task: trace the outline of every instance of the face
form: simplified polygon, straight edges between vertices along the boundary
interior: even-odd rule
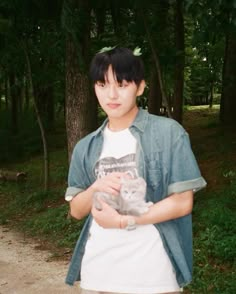
[[[138,108],[136,104],[136,97],[142,94],[144,90],[145,84],[143,80],[138,87],[134,82],[128,82],[123,79],[122,83],[118,83],[113,73],[111,65],[109,66],[105,80],[105,83],[101,82],[97,82],[95,85],[95,92],[98,99],[100,105],[105,112],[108,116],[109,122],[115,124],[118,120],[120,124],[128,124],[132,122],[138,112]]]

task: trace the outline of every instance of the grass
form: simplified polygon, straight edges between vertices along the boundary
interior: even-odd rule
[[[216,293],[227,294],[236,293],[236,285],[235,281],[236,271],[235,265],[236,247],[236,231],[235,227],[236,221],[235,206],[236,190],[236,133],[234,127],[222,127],[218,120],[218,108],[210,109],[196,107],[185,113],[185,119],[184,124],[190,135],[191,141],[203,175],[206,179],[208,184],[207,188],[196,194],[193,215],[194,249],[194,278],[192,283],[186,290],[187,293]]]
[[[235,226],[236,220],[235,210],[236,182],[235,178],[235,182],[219,191],[203,192],[197,196],[193,213],[194,248],[194,279],[192,284],[188,288],[190,292],[188,293],[222,293],[226,294],[235,293],[236,289],[235,280],[235,261],[234,261],[236,254],[236,230]]]
[[[57,247],[72,248],[79,235],[84,221],[79,222],[67,217],[68,215],[68,205],[64,200],[64,194],[66,186],[66,180],[68,171],[67,164],[67,153],[63,150],[59,150],[50,153],[50,169],[51,187],[49,191],[45,192],[42,190],[43,184],[43,165],[41,156],[36,156],[25,161],[9,165],[7,169],[14,170],[22,170],[28,174],[27,181],[19,183],[13,182],[2,182],[0,185],[0,223],[4,225],[13,226],[31,236],[39,237],[46,247],[51,242]]]
[[[184,112],[184,126],[189,133],[193,149],[198,161],[203,175],[208,183],[208,187],[196,194],[193,215],[194,249],[194,278],[192,284],[185,289],[184,293],[200,294],[209,293],[218,294],[216,293],[227,294],[236,293],[235,272],[236,240],[236,231],[235,227],[236,221],[235,211],[236,185],[236,133],[234,128],[221,126],[218,121],[218,108],[209,109],[205,107],[190,108]],[[8,169],[26,171],[28,176],[27,181],[20,183],[0,183],[0,224],[11,226],[41,240],[42,248],[53,249],[55,257],[65,257],[65,252],[69,253],[66,258],[70,258],[71,252],[82,228],[83,222],[67,218],[68,212],[68,206],[64,201],[64,195],[68,170],[66,149],[63,134],[59,133],[57,139],[54,132],[53,139],[49,138],[49,143],[57,140],[56,149],[51,146],[50,159],[50,177],[51,183],[49,192],[43,192],[43,159],[41,155],[28,156],[27,160],[16,161],[4,166]]]

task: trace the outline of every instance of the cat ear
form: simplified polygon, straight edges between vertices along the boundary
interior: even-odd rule
[[[146,185],[147,185],[145,180],[143,179],[145,178],[139,177],[138,180],[138,182],[142,185],[146,187]]]
[[[127,171],[125,174],[125,178],[129,180],[129,179],[133,179],[134,178],[132,172],[131,171]]]

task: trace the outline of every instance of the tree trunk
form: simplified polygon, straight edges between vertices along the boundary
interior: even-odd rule
[[[24,43],[22,43],[22,47],[24,51],[26,60],[27,68],[27,72],[29,83],[29,91],[31,98],[32,96],[34,110],[35,110],[37,121],[40,129],[43,146],[44,154],[44,189],[45,193],[48,190],[49,186],[49,159],[48,146],[47,142],[46,133],[43,124],[38,107],[34,92],[34,87],[33,83],[31,65],[28,53],[26,47]]]
[[[17,91],[18,105],[19,113],[22,114],[23,108],[23,99],[24,101],[23,97],[24,93],[23,92],[23,81],[22,77],[20,80],[18,77],[17,82]]]
[[[126,33],[127,32],[124,32],[123,26],[121,24],[122,14],[120,5],[118,4],[114,1],[110,1],[111,9],[111,13],[114,30],[116,36],[120,41],[124,40]]]
[[[44,118],[50,128],[52,128],[54,123],[54,98],[53,87],[52,85],[46,86],[40,85],[40,88],[39,85],[36,89],[36,94],[35,94],[38,107],[39,108],[40,116]]]
[[[214,91],[214,81],[211,81],[210,88],[210,94],[208,98],[209,108],[212,108],[213,106]]]
[[[169,117],[171,118],[172,116],[171,111],[166,94],[163,83],[163,79],[162,74],[160,63],[159,56],[153,42],[151,34],[147,23],[146,18],[145,12],[141,11],[140,12],[140,13],[142,17],[144,25],[148,40],[152,53],[152,55],[156,69],[157,72],[158,80],[160,87],[161,94],[163,102],[163,104],[166,108],[168,116]]]
[[[86,135],[89,131],[89,126],[88,122],[89,116],[89,84],[88,77],[80,71],[78,67],[74,65],[77,57],[77,51],[71,39],[67,39],[66,60],[66,123],[68,146],[68,150],[69,162],[74,147],[78,140]]]
[[[184,77],[185,55],[184,29],[183,10],[183,1],[181,0],[176,0],[176,11],[175,16],[176,20],[175,22],[176,44],[177,58],[175,68],[175,83],[174,87],[173,104],[173,118],[179,122],[180,123],[182,123],[183,107],[183,97]]]
[[[88,70],[89,42],[90,30],[90,9],[88,1],[82,0],[67,0],[64,9],[64,23],[69,19],[75,19],[77,25],[72,27],[68,30],[66,22],[65,25],[65,29],[67,29],[66,48],[66,94],[65,92],[66,100],[65,99],[66,107],[66,127],[67,135],[68,155],[69,163],[70,161],[72,152],[75,145],[78,141],[80,139],[90,132],[94,127],[94,117],[96,117],[96,103],[93,95],[90,95],[89,81],[86,73]]]
[[[16,87],[16,78],[14,73],[11,73],[9,77],[10,90],[11,102],[11,116],[12,130],[13,134],[17,134],[18,132],[18,103]]]
[[[24,107],[27,112],[29,109],[29,103],[30,99],[29,92],[29,82],[26,76],[25,81],[25,92],[24,90],[25,94],[25,103]]]
[[[4,87],[5,103],[5,107],[7,111],[9,107],[9,78],[7,74],[4,82]]]
[[[50,128],[52,129],[54,127],[55,115],[55,108],[54,93],[54,89],[52,85],[48,88],[48,92],[47,109],[47,120]]]
[[[149,113],[153,114],[160,115],[160,110],[162,106],[162,97],[159,82],[157,74],[155,67],[152,71],[151,75],[150,84],[150,89],[148,103],[148,109]]]
[[[99,39],[104,32],[105,30],[106,12],[106,7],[104,6],[99,6],[99,7],[95,9],[96,22],[97,26],[97,36]]]
[[[2,99],[3,89],[1,83],[0,84],[0,111],[2,108]]]
[[[236,125],[236,114],[235,116],[236,108],[236,36],[235,32],[230,32],[227,38],[226,43],[225,54],[223,75],[221,103],[220,118],[223,124],[231,124]]]

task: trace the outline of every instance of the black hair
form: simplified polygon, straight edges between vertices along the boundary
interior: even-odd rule
[[[114,74],[118,82],[121,83],[124,79],[128,82],[134,81],[138,86],[143,79],[144,81],[144,66],[142,60],[139,56],[135,56],[131,50],[127,48],[116,47],[111,50],[101,53],[97,53],[92,60],[90,67],[90,76],[94,85],[97,81],[105,82],[105,78],[109,67],[111,65]]]

